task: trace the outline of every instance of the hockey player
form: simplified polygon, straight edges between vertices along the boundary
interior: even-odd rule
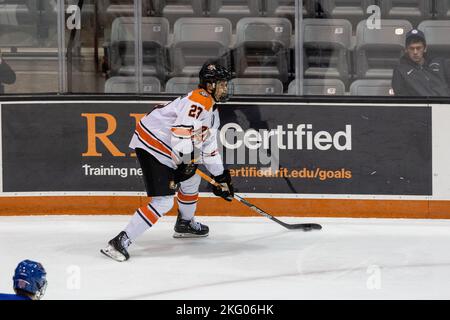
[[[120,262],[129,259],[128,247],[133,242],[143,233],[153,225],[172,208],[175,194],[177,191],[178,215],[174,229],[174,238],[189,238],[206,237],[209,233],[209,227],[194,220],[201,178],[194,173],[199,163],[204,164],[208,170],[222,186],[213,188],[214,194],[231,202],[234,194],[229,171],[224,169],[221,157],[218,151],[216,133],[220,123],[216,102],[224,102],[229,98],[228,83],[231,78],[231,74],[226,68],[214,63],[205,63],[201,69],[199,75],[200,83],[197,89],[179,98],[164,106],[157,106],[139,122],[131,141],[130,146],[135,151],[142,170],[147,194],[152,199],[149,204],[138,209],[124,230],[109,242],[106,248],[101,250],[102,253]]]
[[[13,278],[13,287],[16,294],[0,294],[0,300],[40,300],[43,296],[47,287],[46,272],[42,264],[29,260],[21,261],[16,268]]]

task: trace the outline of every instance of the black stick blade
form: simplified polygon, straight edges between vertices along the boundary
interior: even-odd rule
[[[305,223],[303,224],[284,224],[285,227],[291,230],[300,230],[304,231],[321,230],[322,228],[323,227],[319,224],[311,223]]]

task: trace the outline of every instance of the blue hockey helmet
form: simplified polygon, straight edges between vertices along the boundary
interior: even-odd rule
[[[13,284],[14,290],[20,290],[34,295],[35,299],[40,299],[44,295],[47,285],[46,272],[42,264],[34,261],[28,260],[24,260],[19,263],[15,270],[13,278]]]

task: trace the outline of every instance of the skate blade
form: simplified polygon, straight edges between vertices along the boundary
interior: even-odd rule
[[[180,233],[176,232],[173,234],[173,238],[179,239],[184,238],[204,238],[208,236],[208,234],[203,235],[199,235],[188,233]]]
[[[108,248],[102,249],[100,251],[101,253],[114,260],[119,262],[123,262],[127,260],[125,256],[110,246],[106,247]]]

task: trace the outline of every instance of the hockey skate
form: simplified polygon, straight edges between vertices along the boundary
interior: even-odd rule
[[[209,233],[209,228],[205,225],[195,221],[193,217],[192,220],[185,220],[181,218],[181,214],[179,212],[177,219],[174,229],[175,233],[173,235],[174,238],[198,238],[207,237]]]
[[[112,239],[108,242],[108,246],[104,249],[100,250],[103,254],[117,261],[121,262],[125,261],[129,259],[129,254],[127,250],[128,247],[131,243],[125,231],[121,231],[116,237]]]

